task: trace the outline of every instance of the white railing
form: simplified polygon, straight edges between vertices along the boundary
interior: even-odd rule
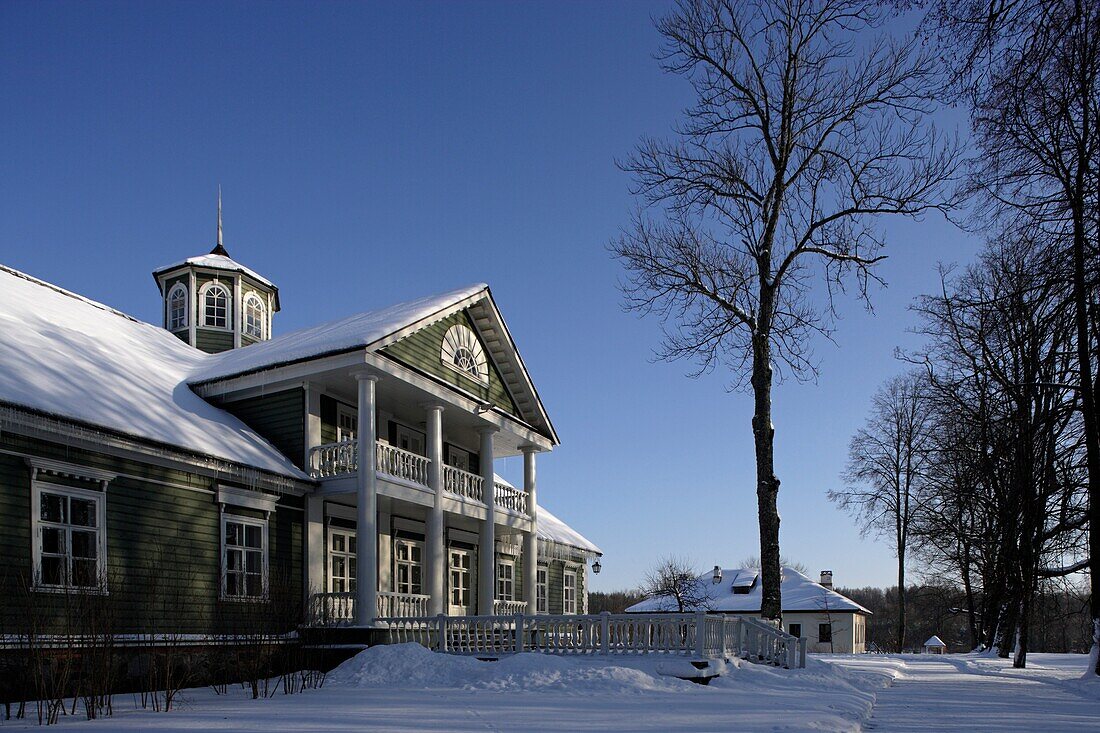
[[[355,620],[355,597],[353,593],[318,593],[310,595],[307,611],[306,625],[314,627],[335,627],[353,624]]]
[[[391,643],[417,642],[441,652],[476,655],[501,655],[527,651],[558,654],[615,655],[661,653],[703,659],[724,659],[740,657],[750,661],[791,668],[805,667],[806,640],[795,638],[768,624],[754,619],[701,612],[676,614],[612,614],[605,612],[597,615],[529,616],[523,614],[487,616],[447,616],[386,619]]]
[[[443,486],[445,491],[479,503],[484,503],[483,484],[482,477],[452,466],[445,465],[443,469]]]
[[[430,595],[383,592],[379,592],[377,602],[377,615],[382,618],[397,617],[422,617],[428,615],[429,609]]]
[[[357,469],[357,443],[353,440],[321,445],[310,449],[310,475],[314,478],[321,478],[334,476],[347,473],[354,473]]]
[[[412,452],[383,443],[376,443],[376,467],[378,472],[424,486],[429,486],[428,472],[430,463],[428,458]]]
[[[527,507],[528,505],[526,492],[508,485],[496,481],[494,484],[496,506],[502,508],[511,510],[524,515],[528,514]]]
[[[425,487],[429,486],[430,461],[427,457],[380,442],[376,442],[376,469],[378,473],[404,480]],[[310,475],[314,478],[324,478],[357,472],[358,463],[358,450],[356,440],[319,445],[310,450],[309,461]],[[443,491],[480,504],[485,504],[484,483],[483,477],[446,464],[443,468]],[[529,513],[528,494],[524,491],[499,482],[494,482],[494,495],[497,507],[525,515]]]
[[[529,604],[525,601],[513,601],[496,599],[493,603],[493,611],[495,615],[504,616],[520,614],[525,614]]]

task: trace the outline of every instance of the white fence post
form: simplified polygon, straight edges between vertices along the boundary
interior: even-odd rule
[[[437,616],[438,624],[438,634],[439,638],[438,645],[439,652],[446,653],[448,650],[446,628],[447,620],[447,616],[441,613]]]
[[[605,610],[600,613],[601,619],[601,623],[600,650],[603,655],[609,654],[610,648],[610,612]]]
[[[695,641],[695,653],[701,658],[706,657],[706,611],[697,611],[695,615],[696,636]]]

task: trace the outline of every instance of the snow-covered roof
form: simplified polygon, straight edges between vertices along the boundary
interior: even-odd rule
[[[304,360],[366,347],[396,332],[487,289],[486,284],[476,284],[438,295],[425,297],[377,310],[357,314],[338,320],[303,329],[243,348],[225,351],[210,357],[203,366],[192,373],[189,383],[197,384]]]
[[[124,434],[302,480],[309,478],[266,440],[232,415],[204,401],[187,387],[186,379],[210,357],[186,344],[167,331],[80,296],[0,265],[0,401]]]
[[[272,282],[249,268],[224,255],[211,253],[204,255],[194,256],[170,265],[157,268],[153,273],[156,276],[182,267],[191,266],[242,273],[273,289],[277,288]]]
[[[790,567],[783,567],[781,584],[782,612],[812,611],[825,612],[860,612],[871,614],[869,610],[837,592],[823,586]],[[759,613],[761,606],[761,583],[755,582],[747,593],[734,593],[734,587],[746,587],[742,581],[749,578],[756,578],[758,570],[749,568],[722,569],[722,581],[713,584],[711,571],[699,576],[701,587],[707,596],[706,610],[721,612]],[[633,613],[670,611],[677,608],[676,603],[669,597],[658,597],[643,600],[625,610]]]
[[[577,549],[587,553],[602,555],[602,550],[597,546],[572,528],[539,503],[537,509],[537,535],[538,539]],[[495,473],[495,481],[511,488],[515,488],[512,484]]]
[[[936,635],[932,635],[924,644],[925,647],[946,647],[947,645]]]

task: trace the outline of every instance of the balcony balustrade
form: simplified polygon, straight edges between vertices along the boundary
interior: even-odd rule
[[[429,475],[431,462],[427,457],[378,441],[376,445],[376,471],[382,478],[397,479],[427,488],[430,484]],[[310,450],[309,472],[312,478],[327,478],[356,473],[358,466],[358,448],[356,440],[319,445]],[[485,506],[484,479],[480,476],[446,464],[443,468],[443,491],[466,501]],[[498,508],[524,515],[529,515],[528,495],[525,491],[499,482],[494,482],[494,497]]]

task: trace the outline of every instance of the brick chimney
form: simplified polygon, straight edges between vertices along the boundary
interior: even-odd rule
[[[822,570],[820,573],[820,585],[824,586],[825,588],[832,589],[833,585],[833,572],[830,570]]]

